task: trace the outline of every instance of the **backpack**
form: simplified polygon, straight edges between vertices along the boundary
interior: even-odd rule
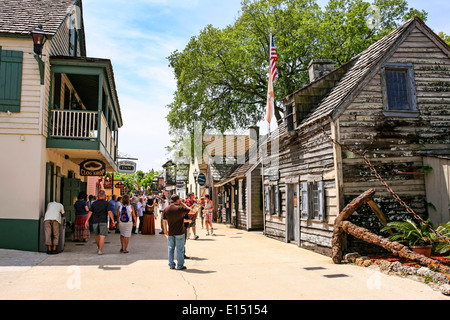
[[[127,207],[123,206],[122,207],[120,215],[120,221],[126,223],[130,221],[127,209]]]

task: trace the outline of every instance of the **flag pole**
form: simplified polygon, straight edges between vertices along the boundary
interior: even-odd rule
[[[272,77],[271,70],[271,50],[272,44],[273,38],[272,40],[273,34],[272,27],[270,28],[269,49],[269,86],[268,90],[270,91],[271,81],[271,75]],[[268,138],[270,138],[271,134],[271,127],[270,129],[271,121],[271,108],[268,109],[269,113],[268,118],[270,121],[268,121]],[[270,101],[267,102],[270,104]],[[272,85],[273,87],[273,84]],[[268,94],[269,96],[269,93]],[[269,97],[268,98],[269,100]]]

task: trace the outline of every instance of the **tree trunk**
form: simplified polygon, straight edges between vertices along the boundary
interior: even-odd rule
[[[431,269],[437,269],[445,273],[450,273],[450,267],[444,265],[434,259],[428,258],[411,250],[406,246],[370,232],[370,231],[364,228],[355,225],[348,221],[344,221],[342,224],[343,231],[347,232],[355,237],[365,241],[379,246],[393,253],[394,255],[414,261],[421,265],[426,266]]]

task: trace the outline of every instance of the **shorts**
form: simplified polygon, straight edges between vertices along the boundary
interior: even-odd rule
[[[198,217],[189,217],[190,221],[191,219],[191,224],[190,222],[189,227],[195,227],[196,225],[196,218]]]
[[[101,235],[102,236],[107,236],[108,232],[107,223],[94,223],[93,226],[95,236]]]

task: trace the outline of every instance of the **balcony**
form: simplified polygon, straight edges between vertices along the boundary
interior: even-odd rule
[[[87,159],[97,159],[105,162],[107,171],[117,171],[118,142],[118,129],[123,125],[114,81],[114,77],[110,60],[73,57],[52,57],[50,61],[52,85],[49,100],[49,106],[47,148],[54,149],[68,157],[72,161],[80,163]]]

